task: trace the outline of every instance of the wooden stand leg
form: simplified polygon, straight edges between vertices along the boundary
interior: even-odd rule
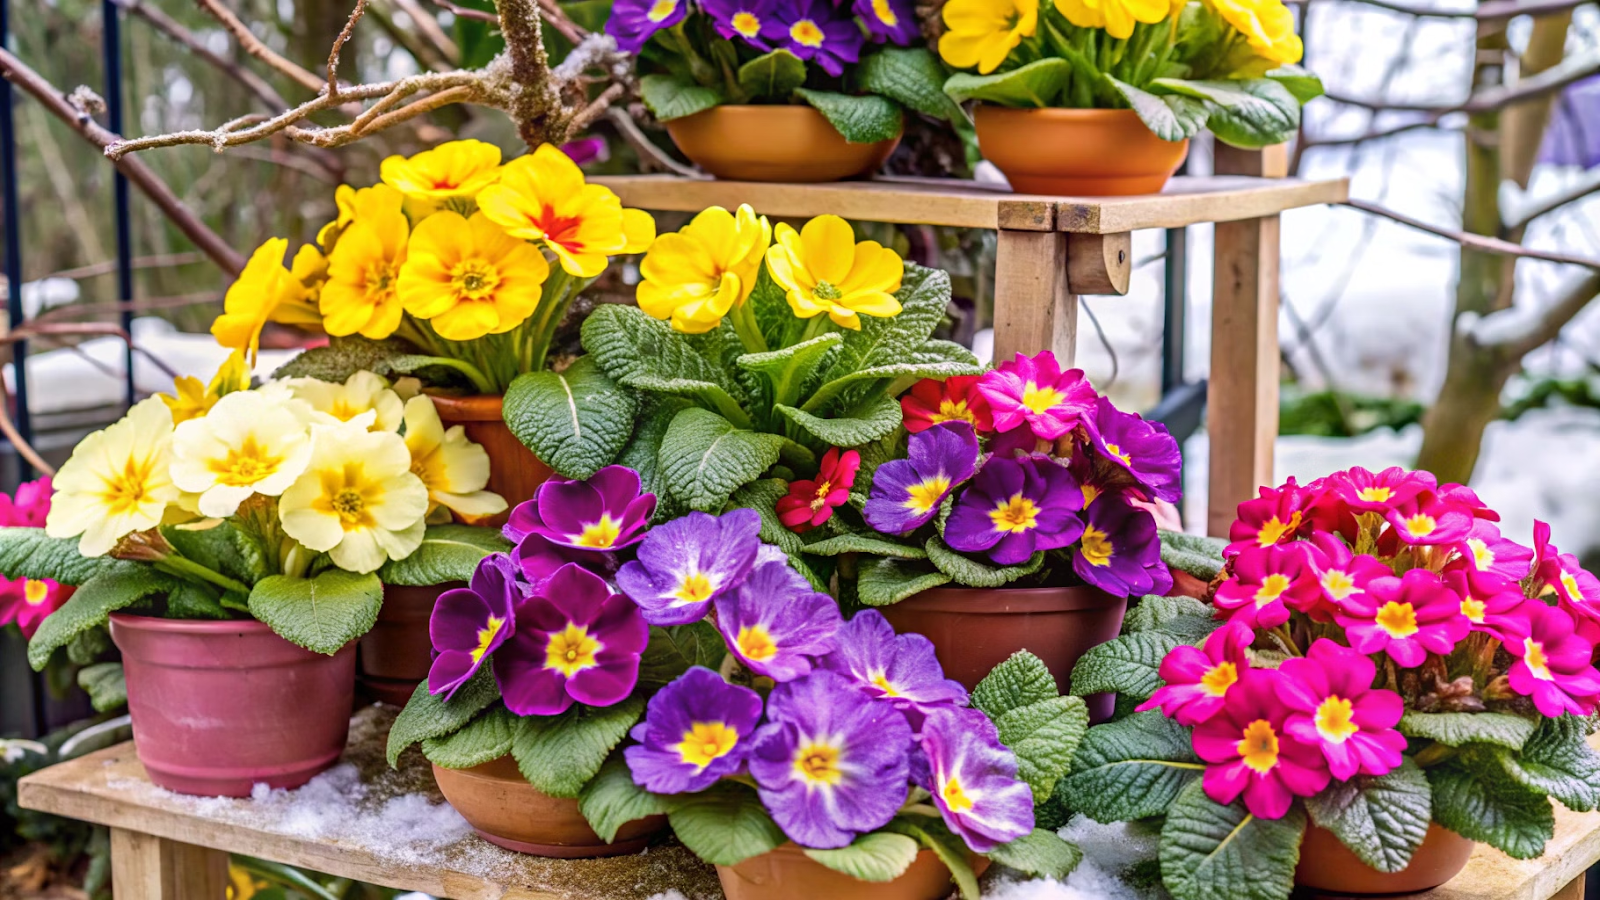
[[[1225,537],[1240,503],[1255,496],[1259,486],[1273,484],[1273,455],[1278,426],[1279,374],[1278,312],[1279,308],[1279,219],[1275,216],[1215,225],[1215,262],[1211,362],[1207,414],[1210,453],[1208,534]]]
[[[1068,290],[1066,234],[1057,232],[1002,230],[998,232],[997,264],[994,309],[994,362],[1010,361],[1017,353],[1030,354],[1051,349],[1065,368],[1074,360],[1077,323],[1077,297]]]
[[[1552,896],[1551,900],[1584,900],[1586,876],[1581,874]]]
[[[124,829],[111,828],[112,880],[115,900],[223,900],[228,878],[228,853],[178,842]]]

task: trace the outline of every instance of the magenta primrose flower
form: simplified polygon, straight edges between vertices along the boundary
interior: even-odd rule
[[[996,725],[981,710],[943,706],[930,709],[920,731],[920,744],[927,757],[930,771],[930,794],[944,821],[976,852],[985,853],[1031,832],[1035,823],[1031,788],[1017,779],[1018,762],[1013,752],[1001,743]]]
[[[1460,609],[1471,625],[1472,630],[1489,634],[1504,643],[1519,641],[1526,635],[1527,619],[1522,613],[1522,606],[1529,602],[1519,584],[1492,572],[1475,570],[1461,558],[1447,566],[1442,576],[1446,584],[1460,599]]]
[[[963,421],[946,421],[909,436],[907,458],[891,460],[879,466],[874,474],[869,498],[863,509],[863,516],[874,529],[884,534],[905,534],[927,523],[937,514],[941,504],[954,488],[973,477],[979,454],[978,442],[971,425]]]
[[[48,516],[53,489],[52,482],[48,476],[33,481],[21,483],[12,497],[0,492],[0,526],[31,527],[44,527]]]
[[[1076,513],[1081,509],[1082,491],[1066,467],[1047,457],[1004,458],[994,455],[980,469],[970,485],[958,497],[945,527],[944,540],[955,550],[971,553],[986,552],[997,565],[1017,565],[1025,562],[1036,552],[1069,546],[1084,533],[1084,523]]]
[[[617,573],[617,586],[637,604],[649,624],[663,626],[693,623],[703,618],[715,600],[740,585],[755,564],[761,545],[759,538],[760,515],[752,509],[739,508],[718,517],[696,511],[651,530],[639,546],[636,560],[625,563]]]
[[[1471,624],[1461,610],[1461,598],[1445,584],[1439,575],[1424,569],[1411,569],[1401,578],[1391,577],[1372,580],[1366,593],[1350,597],[1336,615],[1336,621],[1344,628],[1351,647],[1363,654],[1385,652],[1401,667],[1421,666],[1429,653],[1448,655],[1470,630]]]
[[[655,494],[642,493],[638,472],[623,466],[607,466],[583,482],[557,478],[541,484],[534,499],[520,504],[512,510],[503,532],[509,540],[519,544],[528,534],[539,534],[557,546],[572,550],[602,552],[623,550],[642,539],[656,506]]]
[[[43,621],[62,606],[70,597],[74,590],[50,580],[34,579],[0,579],[0,627],[12,623],[16,624],[25,638],[31,639]]]
[[[579,563],[597,574],[608,575],[616,569],[616,554],[575,549],[556,544],[540,534],[527,534],[511,553],[520,569],[524,580],[531,588],[536,589],[563,566],[569,563]]]
[[[1075,428],[1089,416],[1098,396],[1080,368],[1062,372],[1054,354],[1048,350],[1031,357],[1017,354],[1016,358],[983,375],[978,382],[978,388],[989,401],[996,430],[1003,433],[1011,431],[1026,423],[1038,438],[1053,441]]]
[[[605,27],[605,32],[614,38],[619,49],[626,53],[637,54],[657,32],[678,24],[687,16],[689,9],[689,0],[615,0]]]
[[[752,744],[763,706],[760,695],[746,687],[728,684],[719,674],[697,665],[656,693],[649,701],[645,718],[629,734],[637,743],[623,751],[635,783],[653,793],[670,794],[696,792],[706,789],[723,776],[738,774]]]
[[[1429,472],[1410,472],[1396,465],[1375,474],[1359,466],[1332,476],[1329,481],[1337,496],[1354,510],[1383,514],[1411,500],[1424,490],[1433,491],[1437,482]]]
[[[514,632],[516,606],[526,595],[516,576],[518,566],[506,555],[497,553],[485,557],[475,569],[469,587],[449,590],[439,596],[430,617],[429,632],[435,656],[428,674],[429,693],[436,695],[444,694],[447,701],[478,671],[486,658],[508,640]]]
[[[758,564],[736,591],[723,593],[716,601],[717,624],[731,652],[752,671],[782,683],[806,676],[812,669],[812,659],[830,654],[837,645],[837,633],[842,623],[838,607],[830,596],[814,591],[808,581],[784,561],[772,561]]]
[[[1250,627],[1275,628],[1286,623],[1292,610],[1310,611],[1322,602],[1323,590],[1312,557],[1314,551],[1308,542],[1296,542],[1246,549],[1233,559],[1233,574],[1217,588],[1214,600],[1219,610],[1232,611],[1228,621],[1240,622]]]
[[[1561,554],[1557,547],[1549,543],[1550,529],[1549,524],[1535,521],[1535,557],[1532,564],[1534,578],[1544,586],[1543,590],[1553,590],[1561,606],[1572,618],[1580,635],[1592,643],[1600,642],[1600,581],[1583,569],[1575,554]]]
[[[1192,726],[1208,720],[1221,709],[1228,694],[1250,668],[1246,651],[1254,639],[1254,632],[1241,622],[1233,621],[1212,633],[1199,648],[1181,644],[1166,655],[1159,668],[1159,675],[1164,685],[1135,710],[1142,711],[1159,708],[1164,715],[1186,726]]]
[[[1263,819],[1280,819],[1287,813],[1295,797],[1312,797],[1330,782],[1330,770],[1319,748],[1296,737],[1286,729],[1290,708],[1277,696],[1284,676],[1276,669],[1251,669],[1229,692],[1221,711],[1193,729],[1193,746],[1197,755],[1208,764],[1202,780],[1204,792],[1218,804],[1230,804],[1242,794],[1249,813]]]
[[[1451,544],[1467,539],[1475,522],[1471,508],[1466,504],[1446,499],[1430,491],[1423,491],[1410,500],[1389,509],[1385,514],[1385,518],[1401,541],[1411,545]]]
[[[1163,424],[1148,422],[1138,415],[1117,410],[1108,398],[1102,396],[1096,402],[1092,417],[1086,420],[1091,444],[1100,455],[1125,471],[1152,499],[1175,503],[1182,499],[1181,453],[1177,444]]]
[[[1315,550],[1308,555],[1322,592],[1323,601],[1306,611],[1317,621],[1333,621],[1335,612],[1354,596],[1364,594],[1373,579],[1393,576],[1391,568],[1370,555],[1364,554],[1357,555],[1336,535],[1320,531],[1312,536],[1310,543]]]
[[[1302,487],[1291,476],[1283,486],[1277,488],[1261,487],[1257,498],[1239,504],[1236,520],[1230,525],[1228,556],[1236,555],[1251,546],[1265,547],[1295,539],[1304,524],[1306,513],[1315,498],[1314,493]]]
[[[1149,594],[1165,594],[1173,585],[1169,568],[1160,559],[1160,544],[1155,521],[1148,511],[1129,505],[1119,495],[1103,494],[1088,506],[1081,541],[1073,560],[1074,572],[1087,583],[1117,596],[1141,596]]]
[[[1520,581],[1532,572],[1533,550],[1504,537],[1495,525],[1485,520],[1480,519],[1475,521],[1469,534],[1457,547],[1467,564],[1477,571],[1490,572],[1512,581]]]
[[[513,637],[494,654],[492,668],[507,709],[518,715],[557,715],[577,702],[596,707],[612,706],[626,698],[636,685],[642,653],[648,641],[649,628],[632,599],[613,592],[602,578],[573,563],[559,569],[538,591],[517,605]]]
[[[1379,777],[1400,766],[1407,739],[1394,729],[1405,712],[1404,700],[1395,692],[1371,687],[1377,668],[1369,657],[1325,638],[1313,642],[1305,657],[1288,658],[1280,668],[1278,696],[1292,711],[1285,724],[1288,734],[1308,745],[1319,747],[1333,777],[1342,781],[1360,774]]]
[[[837,672],[850,679],[869,697],[890,702],[907,714],[915,726],[920,720],[920,715],[935,707],[966,706],[968,693],[958,682],[945,678],[930,639],[914,633],[897,634],[878,610],[868,609],[858,612],[838,630],[836,649],[818,662],[821,668]]]
[[[1522,612],[1526,618],[1525,637],[1505,643],[1505,648],[1516,660],[1507,672],[1510,685],[1518,694],[1530,697],[1539,712],[1547,717],[1558,717],[1564,713],[1584,716],[1594,712],[1600,689],[1600,674],[1591,663],[1595,646],[1575,633],[1573,618],[1564,610],[1535,601],[1524,605]]]
[[[831,0],[787,0],[774,5],[772,15],[763,26],[762,37],[772,46],[785,48],[801,59],[815,62],[828,74],[838,78],[844,73],[844,64],[858,62],[865,39],[860,28],[851,17],[838,15]]]

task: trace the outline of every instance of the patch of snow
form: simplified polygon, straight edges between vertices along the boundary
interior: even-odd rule
[[[684,894],[677,890],[673,889],[650,896],[647,900],[689,900]]]
[[[1059,836],[1078,845],[1084,854],[1083,860],[1064,882],[1053,879],[1022,880],[1009,877],[996,878],[984,891],[984,900],[1154,900],[1162,895],[1159,889],[1139,889],[1123,877],[1132,867],[1156,858],[1157,836],[1124,823],[1102,824],[1078,814],[1058,831]]]

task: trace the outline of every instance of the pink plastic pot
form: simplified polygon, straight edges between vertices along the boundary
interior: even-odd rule
[[[307,651],[276,635],[258,621],[193,621],[115,614],[111,618],[111,636],[122,653],[137,754],[153,783],[181,794],[246,797],[258,782],[274,788],[296,788],[336,763],[345,746],[354,691],[355,644],[330,657]]]

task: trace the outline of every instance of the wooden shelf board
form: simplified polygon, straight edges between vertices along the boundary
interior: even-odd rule
[[[1290,209],[1347,200],[1348,180],[1269,179],[1240,176],[1175,177],[1161,194],[1126,197],[1055,197],[1013,194],[995,186],[950,179],[883,178],[878,180],[819,184],[785,184],[686,179],[677,176],[645,175],[593,178],[616,192],[625,205],[659,211],[696,212],[712,205],[732,209],[745,202],[766,216],[802,219],[829,213],[856,220],[976,228],[1104,234],[1269,216]]]

